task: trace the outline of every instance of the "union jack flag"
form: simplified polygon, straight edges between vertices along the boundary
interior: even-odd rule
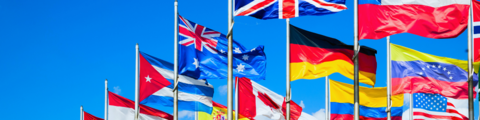
[[[235,0],[235,16],[251,16],[260,19],[283,19],[311,15],[322,15],[334,13],[347,9],[345,5],[345,0]]]
[[[217,49],[216,49],[218,42],[218,40],[214,38],[216,37],[220,37],[221,33],[207,28],[201,25],[191,22],[184,18],[180,16],[179,17],[180,20],[179,25],[179,35],[185,38],[185,39],[180,40],[179,43],[180,44],[184,46],[192,46],[192,45],[198,50],[203,52],[204,48],[211,52],[216,54],[217,53]]]

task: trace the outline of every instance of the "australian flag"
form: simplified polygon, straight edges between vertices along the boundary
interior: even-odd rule
[[[228,40],[225,35],[190,21],[180,16],[179,18],[179,46],[180,50],[179,65],[179,74],[186,75],[198,79],[227,79],[228,59],[227,57],[228,45]],[[251,49],[247,49],[237,42],[233,41],[233,75],[239,77],[247,77],[254,80],[264,80],[266,75],[266,56],[263,50],[265,48],[261,46]]]

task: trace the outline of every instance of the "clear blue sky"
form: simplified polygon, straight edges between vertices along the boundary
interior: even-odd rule
[[[130,99],[134,99],[135,61],[135,43],[140,43],[140,50],[165,60],[173,62],[173,39],[174,15],[173,0],[148,0],[142,1],[120,0],[16,0],[0,0],[0,7],[0,58],[0,97],[0,111],[3,119],[38,119],[63,120],[79,119],[79,105],[83,105],[85,110],[99,117],[103,117],[104,93],[104,80],[109,78],[109,86],[110,90]],[[258,82],[279,94],[285,95],[285,53],[286,43],[285,20],[261,20],[250,17],[235,17],[234,38],[249,49],[264,44],[267,57],[267,80]],[[353,5],[352,0],[347,0],[348,10],[325,16],[313,16],[290,19],[292,24],[301,28],[338,39],[348,44],[353,44]],[[227,0],[179,0],[179,13],[187,19],[223,33],[227,33]],[[466,31],[455,39],[429,39],[410,34],[398,34],[391,37],[392,43],[398,44],[431,54],[467,60],[467,35]],[[312,114],[324,108],[324,78],[316,80],[300,80],[292,82],[292,99],[298,103],[303,102],[305,106],[304,112]],[[380,40],[361,40],[359,44],[368,46],[378,50],[377,57],[378,66],[376,87],[386,87],[386,39]],[[221,92],[223,86],[227,84],[227,80],[208,80],[216,89],[213,100],[225,105],[227,101],[226,92]],[[348,82],[352,81],[338,74],[331,75],[332,79]],[[172,108],[167,107],[153,106],[167,112],[172,113]],[[193,119],[185,116],[182,120]],[[479,114],[477,104],[475,113]]]

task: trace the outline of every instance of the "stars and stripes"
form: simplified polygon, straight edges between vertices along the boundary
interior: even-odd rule
[[[216,47],[218,42],[214,37],[220,37],[221,33],[216,31],[214,31],[203,26],[189,21],[181,16],[179,16],[180,21],[179,22],[179,35],[185,37],[185,39],[179,41],[180,44],[184,46],[192,46],[192,45],[198,50],[202,52],[204,48],[208,50],[213,53],[217,53]]]
[[[464,115],[458,112],[454,104],[451,103],[448,98],[444,97],[439,94],[415,93],[414,93],[413,96],[413,118],[416,119],[438,119],[459,120],[468,120],[468,118]]]
[[[321,15],[333,13],[341,11],[347,9],[345,5],[345,0],[328,0],[329,2],[322,0],[235,0],[235,16],[250,16],[255,17],[261,19],[283,19],[296,17],[310,15]]]

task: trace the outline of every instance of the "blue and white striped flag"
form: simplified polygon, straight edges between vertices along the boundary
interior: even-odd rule
[[[144,53],[140,51],[140,98],[141,104],[145,104],[150,103],[158,104],[166,106],[173,106],[173,93],[174,83],[173,64]],[[178,104],[180,110],[185,110],[201,112],[211,113],[212,109],[212,99],[214,92],[214,87],[205,80],[199,80],[183,75],[179,75],[178,82]]]

